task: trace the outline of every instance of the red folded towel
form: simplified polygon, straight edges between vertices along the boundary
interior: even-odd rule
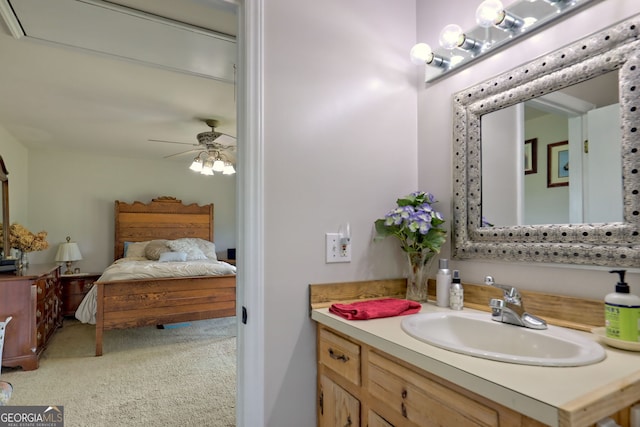
[[[363,320],[412,314],[419,312],[421,309],[421,304],[417,302],[403,299],[387,298],[385,299],[371,300],[356,302],[348,304],[343,304],[335,303],[330,306],[329,311],[337,315],[345,318],[349,320]]]

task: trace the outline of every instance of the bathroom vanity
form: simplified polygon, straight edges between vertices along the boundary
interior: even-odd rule
[[[329,312],[327,307],[314,308],[312,303],[311,317],[317,324],[318,380],[318,426],[410,426],[443,425],[512,426],[591,426],[606,416],[613,416],[621,426],[628,425],[629,407],[640,400],[640,353],[606,347],[606,359],[598,363],[577,367],[555,367],[531,366],[494,361],[465,355],[435,347],[413,338],[401,329],[402,316],[362,321],[348,321]],[[444,310],[431,303],[425,303],[421,312]],[[595,340],[595,336],[586,332],[577,332]]]

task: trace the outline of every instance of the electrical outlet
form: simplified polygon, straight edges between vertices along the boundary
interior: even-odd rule
[[[341,245],[341,241],[342,235],[339,233],[326,233],[326,263],[330,263],[351,262],[351,244]]]

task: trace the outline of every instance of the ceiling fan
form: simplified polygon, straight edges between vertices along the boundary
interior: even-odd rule
[[[221,172],[225,175],[230,175],[235,173],[235,169],[233,165],[235,162],[235,157],[232,153],[236,150],[236,138],[230,135],[215,131],[219,121],[211,119],[204,121],[212,130],[196,134],[197,144],[172,141],[149,139],[149,141],[154,142],[172,143],[176,144],[189,145],[197,148],[195,148],[166,156],[163,158],[169,158],[194,152],[198,153],[191,164],[190,169],[205,175],[212,175],[216,172]]]
[[[205,122],[212,130],[196,134],[197,143],[190,143],[175,141],[153,139],[149,139],[150,142],[156,142],[178,144],[196,147],[191,149],[166,156],[163,158],[169,158],[185,154],[204,151],[210,153],[216,152],[223,154],[236,149],[236,139],[234,136],[224,133],[216,131],[215,129],[218,125],[218,120],[210,119],[205,120]]]

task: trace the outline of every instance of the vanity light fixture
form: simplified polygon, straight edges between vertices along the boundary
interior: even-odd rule
[[[481,51],[485,47],[483,43],[466,35],[460,26],[456,24],[449,24],[443,28],[440,34],[439,41],[440,46],[448,50],[451,50],[457,48],[474,53]]]
[[[476,11],[476,21],[478,25],[484,28],[488,28],[492,26],[505,30],[512,31],[516,31],[525,26],[525,21],[521,18],[505,10],[501,0],[484,0],[478,7]]]
[[[412,62],[417,65],[430,65],[441,68],[449,68],[450,61],[442,56],[435,54],[429,44],[423,43],[418,43],[412,47],[410,53],[410,57]]]
[[[444,75],[462,68],[478,58],[491,54],[505,45],[571,13],[593,2],[598,2],[603,0],[516,0],[505,8],[501,0],[483,0],[476,10],[476,20],[477,26],[466,31],[456,24],[450,24],[443,28],[439,36],[439,49],[433,49],[428,43],[418,43],[411,49],[410,56],[412,62],[417,65],[425,66],[425,82],[430,82],[439,78]]]

